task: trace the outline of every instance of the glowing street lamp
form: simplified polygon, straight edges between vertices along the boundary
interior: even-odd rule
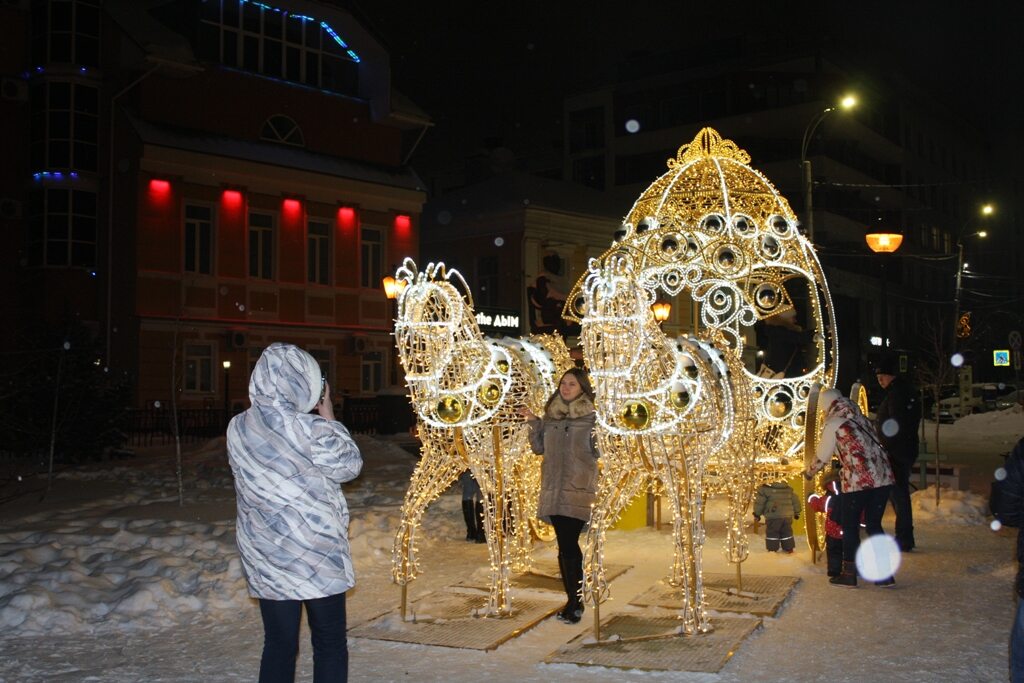
[[[876,232],[867,234],[865,238],[869,247],[874,253],[887,254],[894,253],[902,245],[903,235],[899,233],[889,232]],[[889,345],[888,332],[888,304],[887,287],[888,277],[885,269],[886,259],[881,260],[882,274],[881,282],[882,286],[881,295],[881,318],[882,344],[886,349]]]
[[[965,223],[958,232],[956,245],[957,249],[957,265],[955,286],[953,328],[953,340],[952,351],[956,352],[957,340],[961,337],[960,306],[962,279],[962,275],[967,265],[964,261],[964,238],[973,237],[986,238],[988,234],[986,230],[980,230],[965,234],[967,223]],[[994,214],[995,208],[990,202],[982,205],[979,212],[982,217],[987,217]]]
[[[854,108],[858,103],[857,97],[853,94],[847,94],[840,99],[837,105],[828,107],[814,116],[805,129],[802,140],[800,161],[804,174],[804,220],[807,227],[807,238],[813,243],[814,238],[813,215],[813,202],[812,198],[813,180],[811,162],[807,157],[808,146],[816,129],[828,114],[838,109],[848,111]]]
[[[663,301],[658,301],[652,305],[652,309],[655,320],[660,324],[664,322],[669,318],[671,310],[671,303]]]

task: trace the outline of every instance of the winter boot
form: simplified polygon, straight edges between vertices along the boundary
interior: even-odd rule
[[[462,510],[466,527],[466,541],[472,542],[476,540],[478,529],[478,524],[474,502],[470,499],[464,499],[462,502]]]
[[[839,576],[836,576],[829,579],[829,584],[837,586],[855,588],[857,587],[857,571],[855,562],[848,561],[844,561],[842,567],[842,571]]]
[[[478,501],[475,505],[476,518],[477,524],[476,543],[486,543],[487,541],[486,536],[484,510],[482,501]]]
[[[582,586],[583,572],[582,565],[580,561],[562,563],[565,570],[565,585],[568,598],[567,604],[559,614],[558,619],[566,623],[575,624],[581,620],[584,610],[580,595]]]

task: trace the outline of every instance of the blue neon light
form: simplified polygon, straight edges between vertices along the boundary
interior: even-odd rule
[[[286,18],[291,18],[298,19],[305,21],[317,22],[318,20],[313,17],[299,14],[294,14],[287,11],[256,0],[240,0],[240,2],[254,5],[263,9],[272,11],[284,14]],[[355,62],[360,63],[361,59],[356,52],[352,50],[333,28],[324,21],[320,20],[318,23]]]
[[[64,180],[65,178],[73,180],[77,180],[79,176],[78,172],[74,171],[68,172],[66,175],[64,172],[56,171],[41,171],[32,174],[33,179],[37,181],[45,179],[48,180]]]

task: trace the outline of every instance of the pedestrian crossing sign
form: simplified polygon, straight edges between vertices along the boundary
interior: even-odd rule
[[[993,365],[997,367],[1006,367],[1010,366],[1010,351],[1007,349],[1003,350],[993,350]]]

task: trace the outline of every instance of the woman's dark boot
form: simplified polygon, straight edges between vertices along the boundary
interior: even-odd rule
[[[565,584],[568,601],[565,607],[558,615],[559,620],[572,624],[578,623],[582,617],[584,609],[580,595],[583,576],[582,563],[578,562],[562,562],[564,568]]]
[[[470,499],[464,499],[462,502],[462,509],[467,530],[466,535],[466,541],[475,541],[478,531],[478,526],[474,502]]]
[[[829,584],[837,586],[855,588],[857,587],[857,571],[855,562],[848,561],[844,561],[842,567],[842,571],[839,576],[833,577],[829,579]]]

